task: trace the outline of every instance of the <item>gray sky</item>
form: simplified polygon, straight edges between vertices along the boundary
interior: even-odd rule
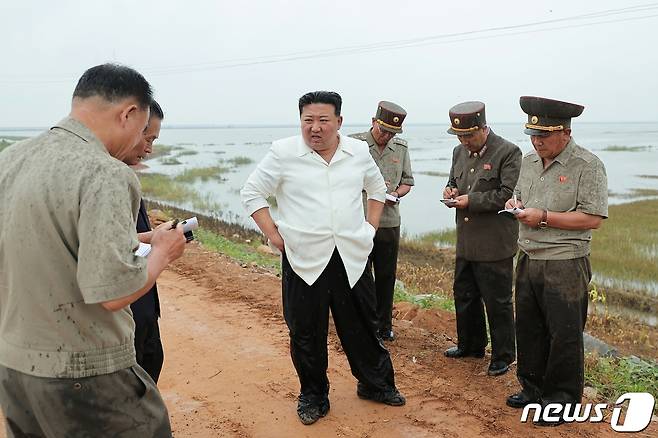
[[[0,127],[48,126],[67,114],[75,82],[86,68],[109,60],[126,64],[140,70],[152,84],[165,111],[167,124],[276,124],[297,123],[297,98],[307,91],[327,88],[343,95],[345,123],[368,123],[380,99],[392,100],[408,109],[408,123],[448,123],[448,107],[463,100],[484,100],[490,122],[516,122],[525,119],[517,103],[520,94],[538,95],[576,102],[587,106],[580,121],[657,121],[658,3],[619,0],[534,2],[510,0],[457,2],[401,0],[254,1],[137,1],[27,1],[0,3]],[[424,37],[437,37],[424,45],[229,68],[215,68],[237,58],[249,63],[301,52],[315,56],[337,48],[385,43]],[[653,5],[648,9],[485,33],[475,33],[447,39],[443,35],[552,20],[641,5]],[[579,26],[545,31],[536,30],[566,26]],[[495,36],[511,32],[525,32],[517,35]],[[606,24],[588,25],[600,21],[615,21]]]

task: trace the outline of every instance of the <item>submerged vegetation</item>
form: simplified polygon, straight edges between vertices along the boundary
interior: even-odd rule
[[[417,171],[416,174],[431,176],[437,177],[441,177],[445,178],[449,177],[449,173],[447,172],[433,171]]]
[[[602,276],[616,282],[620,285],[626,282],[649,285],[658,279],[658,223],[655,219],[658,215],[658,200],[644,200],[631,203],[609,206],[609,218],[605,221],[600,229],[593,231],[591,260],[594,272]]]
[[[188,183],[198,180],[205,181],[212,179],[221,180],[221,175],[230,171],[230,169],[226,167],[216,166],[208,167],[186,169],[185,171],[173,178],[175,182]]]
[[[652,150],[652,146],[632,146],[614,145],[610,145],[602,149],[602,151],[611,152],[640,152]]]

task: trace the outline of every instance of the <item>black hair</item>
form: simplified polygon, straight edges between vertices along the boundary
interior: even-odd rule
[[[150,105],[150,117],[156,117],[161,120],[165,119],[164,118],[164,114],[162,109],[158,102],[154,100],[153,99]]]
[[[329,104],[333,105],[335,109],[334,112],[336,116],[340,116],[342,103],[342,99],[340,95],[335,92],[323,91],[315,91],[304,94],[299,100],[299,112],[301,116],[303,109],[306,105],[317,103]]]
[[[152,89],[149,83],[142,75],[132,68],[117,64],[107,63],[90,68],[86,71],[79,80],[73,94],[73,98],[87,98],[95,96],[99,96],[109,102],[113,103],[126,98],[135,98],[143,110],[150,106],[153,99]]]

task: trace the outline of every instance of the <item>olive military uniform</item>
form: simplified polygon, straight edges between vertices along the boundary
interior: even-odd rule
[[[497,213],[511,196],[519,175],[522,153],[516,145],[500,137],[490,130],[483,148],[478,152],[471,152],[464,145],[455,146],[448,187],[457,188],[460,195],[468,194],[468,208],[456,210],[457,244],[454,283],[454,294],[457,318],[458,347],[465,355],[482,356],[488,341],[484,313],[485,307],[490,328],[492,348],[491,363],[502,362],[507,365],[515,360],[514,320],[512,304],[513,258],[517,250],[518,224],[511,216]],[[486,129],[483,103],[468,102],[453,107],[450,112],[452,126],[449,132],[460,135],[471,132],[472,128]]]
[[[377,315],[379,323],[379,334],[385,339],[390,339],[392,328],[392,313],[393,299],[397,268],[401,219],[399,209],[399,203],[392,204],[386,203],[380,219],[380,223],[374,239],[374,246],[369,258],[369,263],[373,267],[377,298]],[[350,136],[364,141],[368,144],[371,155],[381,172],[387,187],[387,193],[393,192],[401,185],[413,186],[414,184],[407,142],[399,137],[392,137],[381,151],[370,131]],[[380,102],[375,120],[380,122],[380,128],[395,133],[402,132],[401,125],[406,114],[402,108],[389,102]],[[364,211],[367,204],[364,197]]]
[[[100,303],[120,298],[141,288],[147,281],[146,260],[133,254],[138,245],[135,223],[140,197],[139,183],[134,173],[124,164],[109,155],[104,145],[81,123],[69,117],[39,136],[14,145],[0,153],[0,398],[10,436],[109,436],[123,430],[122,436],[171,436],[167,410],[152,380],[136,363],[133,339],[134,322],[128,307],[112,313]]]
[[[544,403],[577,403],[581,401],[584,381],[583,332],[587,315],[588,300],[587,289],[592,274],[589,260],[591,230],[568,230],[552,228],[549,222],[534,227],[520,223],[519,244],[521,250],[517,264],[516,297],[516,322],[518,349],[518,365],[517,372],[525,399]],[[542,159],[533,150],[524,157],[516,193],[526,209],[531,207],[553,212],[580,212],[607,218],[607,179],[604,165],[594,154],[579,146],[571,139],[563,150],[545,167]],[[570,125],[570,118],[578,115],[584,110],[582,106],[535,97],[521,97],[521,106],[528,115],[527,134],[542,135],[553,130],[567,129]]]

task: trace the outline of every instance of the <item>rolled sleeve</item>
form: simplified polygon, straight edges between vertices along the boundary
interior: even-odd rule
[[[140,198],[139,183],[134,173],[125,165],[125,169],[116,167],[101,178],[94,178],[86,188],[82,194],[78,224],[78,237],[79,241],[77,278],[84,301],[88,304],[104,302],[130,295],[144,286],[147,280],[147,263],[145,258],[135,256],[134,252],[139,244],[135,227],[135,220]]]
[[[366,170],[364,180],[364,189],[367,195],[367,199],[375,200],[384,203],[386,198],[386,185],[383,177],[377,165],[371,155],[368,153],[366,161]]]
[[[607,177],[604,165],[599,159],[595,159],[584,168],[580,180],[577,196],[577,206],[576,210],[587,214],[600,216],[604,218],[608,218],[608,194]]]
[[[402,185],[414,186],[414,180],[411,167],[411,162],[409,154],[408,149],[405,149],[405,154],[403,162],[402,174],[400,182],[401,186]]]
[[[280,160],[274,148],[272,147],[248,178],[240,192],[242,204],[247,214],[250,216],[255,212],[261,209],[269,206],[267,197],[274,195],[279,184],[281,173],[281,165]]]

